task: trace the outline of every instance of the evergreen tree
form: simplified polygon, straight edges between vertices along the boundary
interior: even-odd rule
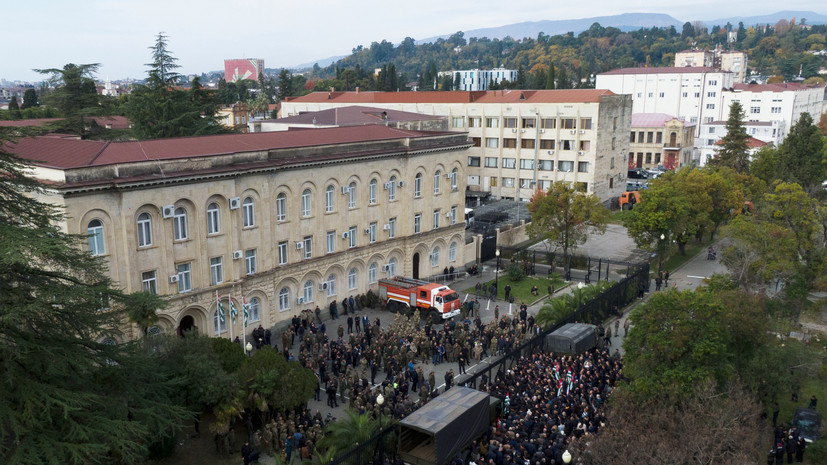
[[[525,68],[521,65],[518,65],[517,76],[515,83],[515,87],[518,89],[527,89],[527,81]]]
[[[25,109],[37,106],[39,105],[36,90],[32,88],[28,88],[24,93],[23,99],[23,103],[20,108]]]
[[[565,68],[561,66],[559,70],[556,89],[571,89],[571,82],[568,78]]]
[[[10,100],[9,105],[8,107],[10,111],[19,111],[20,107],[17,100],[17,96],[13,95]]]
[[[813,124],[813,120],[809,113],[803,113],[795,124],[790,128],[790,132],[780,146],[778,152],[782,179],[788,182],[797,183],[807,192],[813,192],[820,186],[826,175],[823,160],[824,155],[823,148],[823,138],[818,127]]]
[[[716,166],[725,166],[734,170],[739,173],[744,173],[748,171],[749,166],[748,141],[749,137],[746,132],[743,121],[744,117],[743,109],[739,102],[733,102],[730,107],[730,111],[728,119],[726,123],[726,135],[720,140],[720,147],[717,151],[716,156],[709,162]]]
[[[277,79],[278,95],[278,100],[283,101],[286,97],[291,96],[291,91],[292,77],[290,72],[286,69],[282,69],[279,74]]]
[[[550,62],[549,67],[545,88],[550,90],[555,88],[555,68],[552,62],[551,64]]]
[[[70,63],[61,68],[43,69],[34,70],[40,73],[50,75],[48,82],[56,88],[44,98],[46,104],[59,110],[64,119],[58,123],[56,129],[62,132],[68,132],[86,138],[93,137],[99,132],[99,128],[87,117],[100,114],[99,98],[93,77],[100,64],[87,64],[77,65]]]
[[[461,76],[459,72],[458,72],[456,73],[455,73],[453,89],[456,90],[461,90]]]

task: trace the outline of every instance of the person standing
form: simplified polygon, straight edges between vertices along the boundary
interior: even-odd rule
[[[348,315],[347,322],[347,332],[348,334],[353,333],[353,326],[354,320],[352,314],[350,315]]]
[[[624,338],[628,333],[628,332],[630,325],[630,321],[628,318],[624,321],[623,325],[624,329]]]
[[[500,312],[499,310],[499,306],[497,305],[495,305],[494,314],[494,322],[499,321]]]
[[[795,458],[797,463],[803,463],[803,458],[804,452],[807,446],[806,441],[803,436],[799,436],[798,440],[796,441],[796,445]]]
[[[506,284],[506,285],[504,288],[504,297],[506,301],[508,301],[510,296],[511,291],[511,287],[510,284]]]
[[[482,288],[481,282],[478,281],[475,286],[475,293],[477,298],[479,298],[481,296]]]

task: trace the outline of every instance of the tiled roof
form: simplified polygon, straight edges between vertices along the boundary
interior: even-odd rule
[[[417,113],[363,106],[348,106],[312,112],[305,112],[298,115],[265,121],[277,123],[294,124],[341,125],[379,124],[388,122],[433,120],[445,117]]]
[[[601,89],[573,89],[571,90],[508,90],[486,91],[435,91],[413,92],[314,92],[305,96],[288,98],[287,102],[308,103],[320,103],[324,102],[337,103],[368,104],[397,103],[433,103],[437,104],[466,103],[565,103],[598,102],[603,95],[615,95],[612,91]]]
[[[753,138],[754,137],[750,137],[746,140],[748,148],[760,148],[765,146],[769,143]],[[719,146],[723,145],[723,140],[719,140],[714,144]]]
[[[632,114],[631,123],[631,127],[663,127],[666,122],[676,119],[674,116],[662,113],[638,113]],[[677,118],[683,122],[686,127],[695,126],[695,123],[688,123],[684,120]]]
[[[760,92],[775,92],[794,91],[808,89],[817,87],[824,88],[824,86],[812,85],[814,86],[804,85],[797,83],[784,83],[762,84],[739,84],[734,85],[733,90],[737,92],[739,91]]]
[[[727,73],[730,71],[722,71],[722,70],[710,67],[638,67],[634,68],[621,68],[612,70],[604,73],[600,73],[599,75],[616,75],[639,74],[674,74],[693,73],[716,72]]]
[[[34,119],[12,120],[4,121],[0,121],[0,127],[26,127],[41,126],[63,120],[60,118],[36,118]],[[99,126],[106,127],[107,125],[111,126],[111,129],[127,129],[130,123],[126,117],[122,116],[94,116],[86,118],[95,121]]]
[[[141,141],[111,142],[41,137],[21,139],[7,149],[22,158],[35,161],[40,165],[63,169],[157,160],[167,160],[279,149],[329,145],[428,136],[436,134],[397,129],[379,125],[276,132],[187,137]]]
[[[749,121],[745,121],[743,126],[765,126],[770,127],[774,123],[770,122]],[[714,121],[709,123],[705,123],[705,125],[725,126],[727,122],[725,121]]]

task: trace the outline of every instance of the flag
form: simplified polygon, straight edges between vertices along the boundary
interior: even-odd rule
[[[243,296],[242,299],[243,317],[244,327],[247,327],[248,323],[249,304],[247,303],[245,298]]]
[[[218,309],[218,313],[221,325],[225,323],[225,321],[224,308],[221,302],[221,299],[218,291],[216,291],[216,296],[218,304],[217,303]]]
[[[230,313],[233,323],[233,325],[235,325],[236,319],[238,312],[235,301],[232,297],[231,294],[229,298],[230,306]]]

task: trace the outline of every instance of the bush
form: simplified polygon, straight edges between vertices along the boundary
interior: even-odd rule
[[[365,296],[365,306],[368,308],[376,308],[380,306],[380,300],[378,295],[369,290]]]
[[[516,263],[513,263],[508,266],[507,272],[509,279],[513,282],[519,282],[525,279],[526,275],[524,271],[520,265]]]

